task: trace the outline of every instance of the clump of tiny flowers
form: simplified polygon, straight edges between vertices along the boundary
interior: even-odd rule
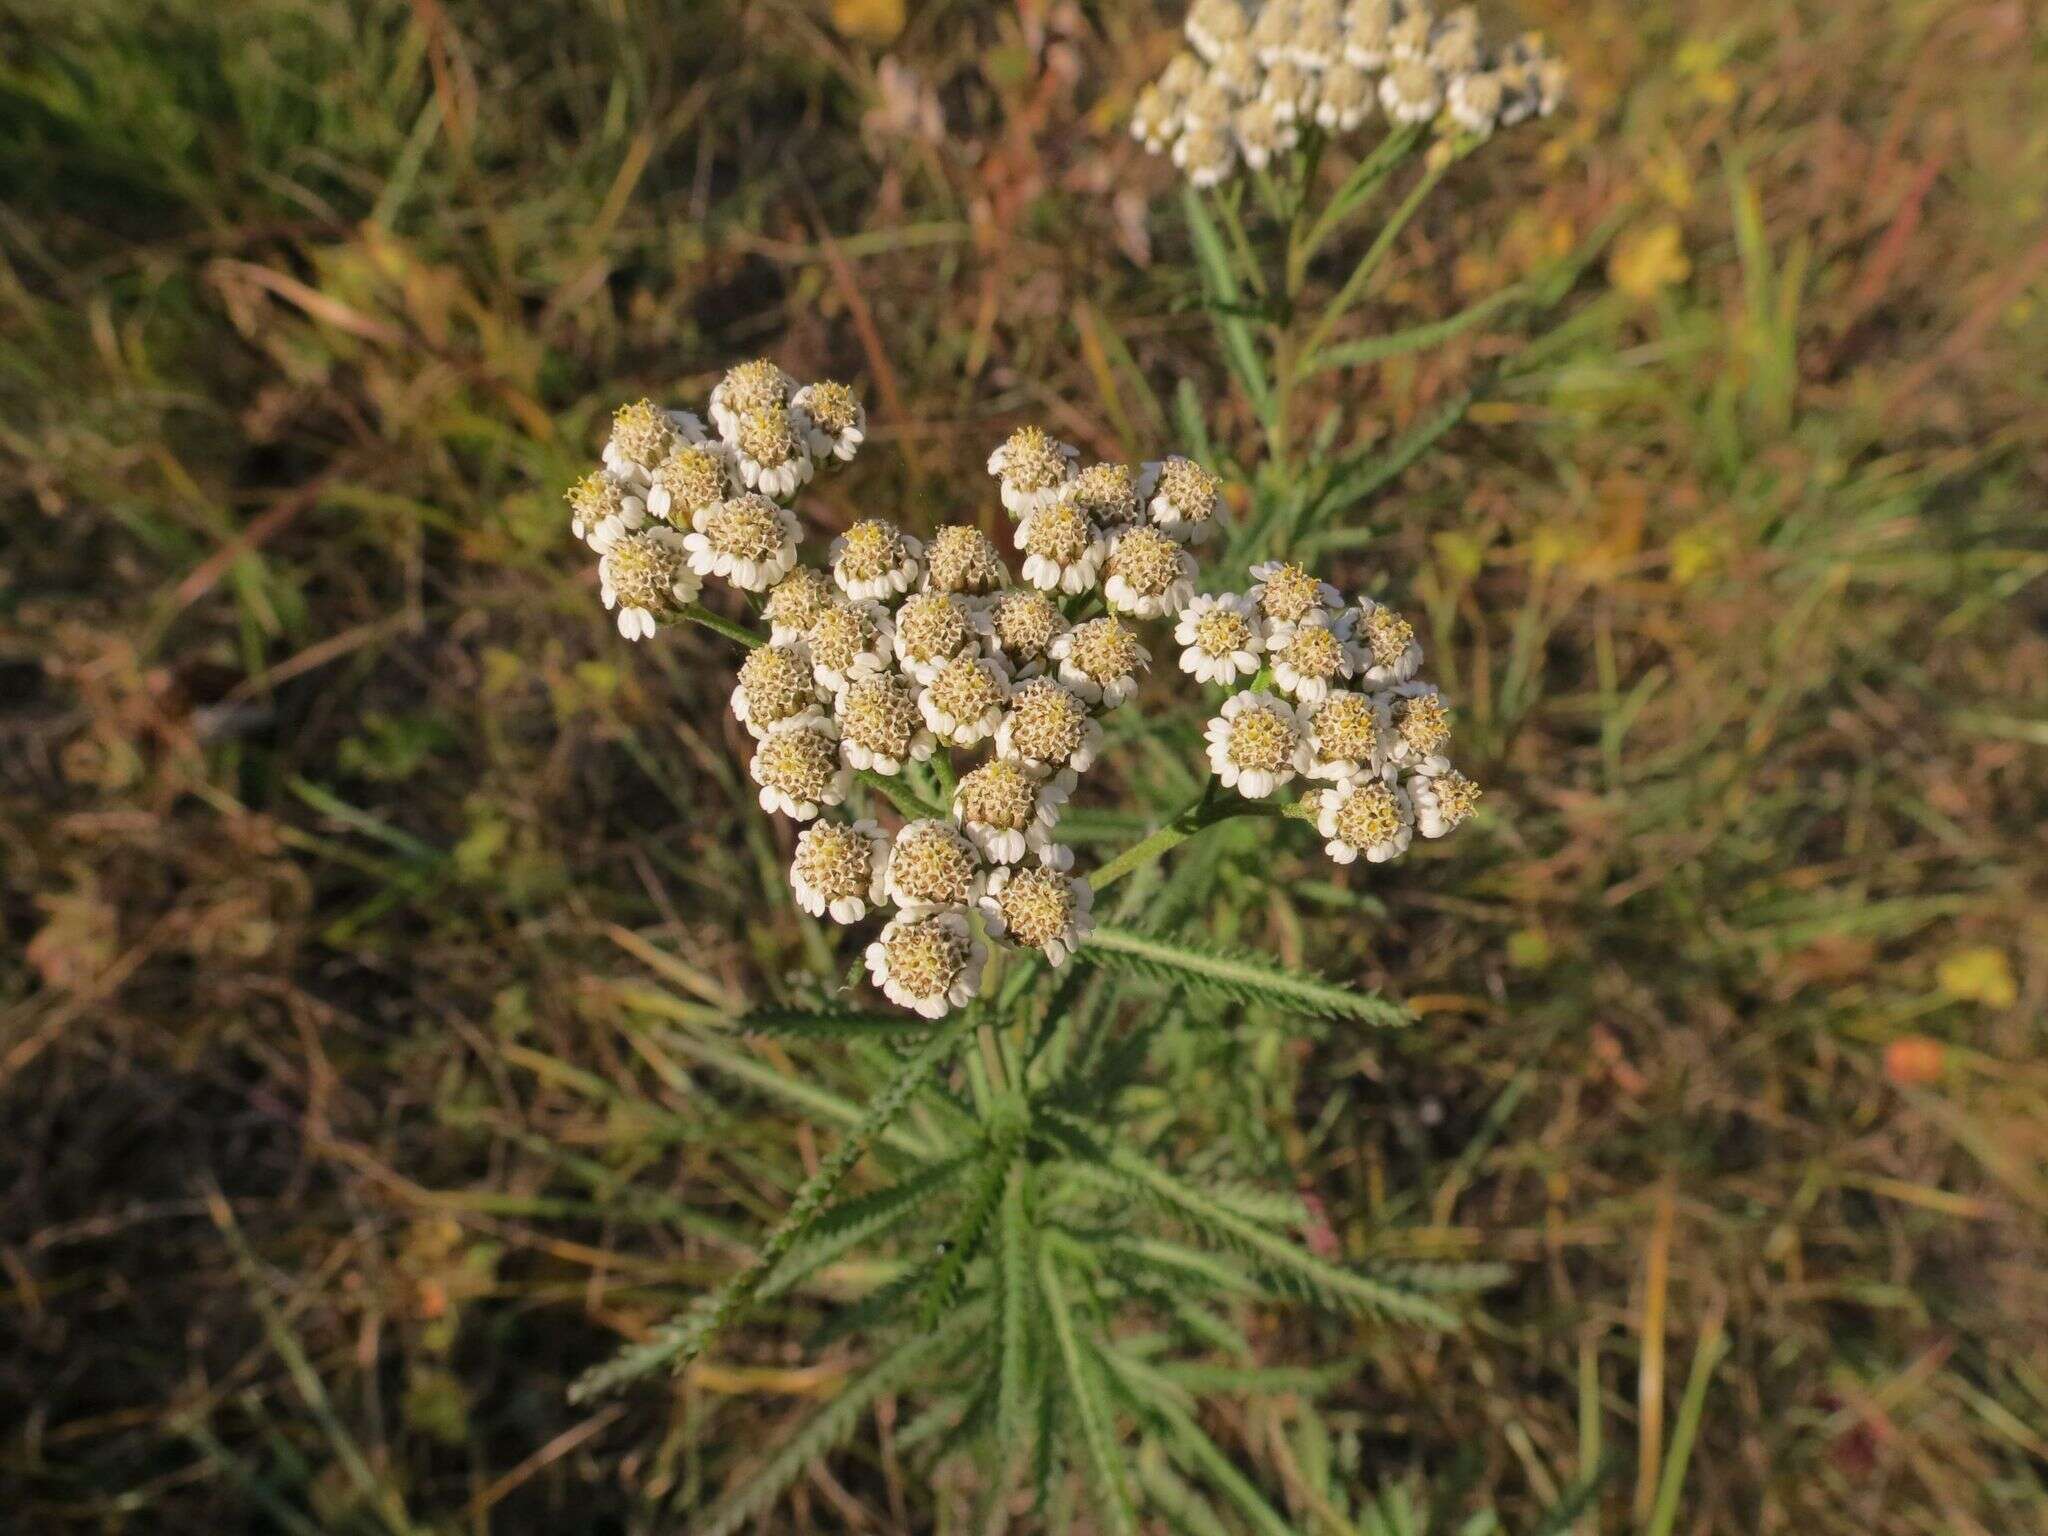
[[[1131,113],[1131,132],[1149,151],[1166,155],[1197,188],[1218,185],[1245,167],[1257,172],[1294,148],[1309,128],[1346,135],[1380,112],[1395,126],[1435,124],[1440,132],[1482,136],[1556,110],[1566,89],[1566,71],[1534,33],[1496,47],[1483,37],[1474,9],[1465,5],[1438,17],[1427,0],[1192,0],[1183,25],[1188,44],[1140,94]]]
[[[571,532],[600,556],[600,593],[626,639],[647,639],[696,600],[707,577],[723,580],[747,592],[764,592],[782,582],[796,565],[801,532],[789,502],[821,467],[851,461],[867,433],[865,410],[849,386],[826,380],[800,386],[772,361],[759,358],[729,370],[708,397],[711,427],[694,411],[664,407],[645,397],[616,411],[599,466],[569,489]]]
[[[1450,763],[1451,710],[1435,686],[1417,678],[1424,654],[1411,623],[1394,609],[1365,596],[1349,598],[1298,564],[1276,561],[1253,565],[1248,591],[1200,597],[1186,607],[1176,631],[1182,669],[1198,680],[1233,690],[1204,730],[1211,772],[1224,787],[1258,800],[1296,783],[1306,788],[1298,812],[1317,826],[1333,861],[1383,863],[1404,854],[1416,833],[1430,839],[1446,835],[1473,814],[1481,790]]]
[[[1079,452],[1034,426],[1015,431],[988,460],[1022,565],[1018,583],[998,542],[970,523],[945,524],[919,540],[885,517],[865,516],[833,540],[819,564],[801,561],[802,528],[789,502],[816,470],[851,458],[867,432],[859,401],[841,384],[797,385],[764,359],[732,369],[710,394],[709,419],[640,402],[619,412],[602,467],[570,492],[573,531],[602,554],[606,603],[622,603],[621,632],[636,640],[679,618],[709,579],[755,595],[767,637],[739,665],[731,709],[753,741],[749,768],[762,808],[798,823],[789,887],[805,912],[845,925],[882,920],[863,957],[871,981],[895,1004],[934,1019],[974,998],[992,941],[1063,965],[1093,930],[1092,890],[1057,833],[1064,807],[1101,749],[1102,716],[1130,701],[1151,661],[1139,624],[1176,621],[1196,600],[1194,547],[1215,531],[1223,506],[1219,479],[1191,459],[1081,466]],[[858,781],[879,793],[865,816],[849,803]],[[899,799],[934,813],[898,817]]]

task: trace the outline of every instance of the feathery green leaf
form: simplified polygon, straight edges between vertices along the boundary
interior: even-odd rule
[[[806,1231],[819,1210],[845,1176],[974,1025],[978,1011],[968,1008],[952,1016],[910,1056],[898,1076],[874,1097],[862,1119],[797,1192],[787,1213],[745,1268],[685,1314],[657,1328],[648,1339],[621,1352],[612,1361],[586,1372],[570,1389],[573,1402],[610,1390],[663,1366],[679,1369],[703,1350],[710,1337],[750,1306],[764,1281]]]
[[[1456,1326],[1456,1317],[1441,1305],[1403,1285],[1380,1280],[1330,1262],[1208,1197],[1201,1189],[1175,1177],[1134,1151],[1121,1148],[1112,1150],[1107,1167],[1076,1163],[1064,1165],[1083,1180],[1105,1189],[1138,1193],[1248,1256],[1277,1286],[1322,1304],[1357,1313],[1374,1314],[1448,1329]]]
[[[892,1349],[846,1386],[772,1455],[764,1466],[748,1476],[691,1528],[701,1536],[730,1536],[769,1508],[809,1465],[846,1440],[873,1401],[915,1380],[920,1372],[960,1337],[977,1318],[963,1312],[935,1332],[919,1332]]]
[[[1108,925],[1099,926],[1077,954],[1078,959],[1221,993],[1241,1002],[1263,1002],[1301,1014],[1330,1019],[1346,1019],[1382,1027],[1403,1027],[1414,1022],[1407,1010],[1376,995],[1361,993],[1314,975],[1289,971],[1256,954],[1211,948]]]

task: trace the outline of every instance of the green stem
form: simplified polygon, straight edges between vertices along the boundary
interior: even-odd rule
[[[1405,227],[1449,169],[1470,149],[1470,140],[1454,141],[1451,152],[1427,169],[1384,226],[1323,313],[1297,356],[1306,360],[1315,357],[1330,331],[1365,291]]]
[[[1216,201],[1220,217],[1240,265],[1242,275],[1255,292],[1263,296],[1267,291],[1267,283],[1263,267],[1244,227],[1238,206],[1238,197],[1219,194]]]
[[[1167,823],[1096,870],[1088,880],[1097,893],[1136,870],[1152,862],[1206,828],[1240,816],[1278,814],[1279,808],[1241,800],[1220,798],[1218,783],[1212,779],[1200,797]]]
[[[943,819],[947,814],[946,810],[925,800],[903,782],[867,769],[856,770],[855,776],[858,781],[886,797],[901,814],[911,819]]]
[[[724,618],[693,602],[682,606],[681,613],[683,618],[708,628],[750,649],[766,643],[765,638],[746,627]]]
[[[1412,149],[1420,136],[1421,129],[1409,125],[1390,133],[1375,150],[1357,165],[1345,183],[1326,204],[1295,252],[1301,275],[1305,275],[1307,265],[1321,246],[1398,165]]]

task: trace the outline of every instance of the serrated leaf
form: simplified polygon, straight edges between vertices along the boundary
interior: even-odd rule
[[[924,1169],[896,1183],[832,1207],[821,1214],[760,1289],[758,1297],[763,1300],[786,1291],[799,1280],[853,1248],[874,1241],[917,1212],[929,1200],[956,1180],[971,1162],[964,1154]]]
[[[977,1319],[963,1313],[936,1331],[919,1333],[898,1345],[845,1387],[772,1454],[764,1466],[752,1472],[690,1528],[698,1536],[730,1536],[769,1509],[809,1465],[845,1441],[870,1405],[878,1398],[909,1384]]]
[[[1407,1010],[1376,995],[1358,992],[1315,975],[1290,971],[1255,953],[1210,948],[1104,924],[1097,928],[1078,952],[1076,958],[1219,993],[1241,1002],[1260,1002],[1319,1018],[1354,1021],[1381,1027],[1404,1027],[1414,1022]]]
[[[1025,1124],[1020,1117],[1000,1124],[991,1136],[986,1155],[976,1170],[967,1203],[943,1242],[943,1251],[920,1310],[923,1327],[929,1327],[954,1298],[970,1263],[976,1257],[1005,1190],[1009,1169],[1024,1142]]]
[[[745,1311],[766,1279],[801,1237],[842,1180],[977,1021],[978,1011],[968,1008],[951,1017],[910,1056],[897,1077],[874,1097],[858,1125],[798,1190],[789,1209],[747,1266],[685,1314],[655,1329],[647,1339],[581,1376],[570,1388],[571,1401],[582,1401],[666,1365],[678,1370],[701,1352],[711,1335]]]
[[[1019,1467],[1032,1435],[1028,1417],[1032,1386],[1031,1327],[1036,1300],[1031,1288],[1032,1251],[1028,1209],[1030,1165],[1013,1162],[1010,1166],[998,1218],[996,1269],[998,1334],[998,1375],[997,1440],[1009,1468]]]
[[[1447,1328],[1456,1327],[1456,1316],[1437,1303],[1410,1289],[1335,1264],[1208,1198],[1204,1192],[1169,1173],[1134,1151],[1113,1149],[1107,1165],[1067,1164],[1080,1179],[1104,1188],[1136,1192],[1241,1252],[1284,1289],[1334,1308]]]
[[[914,1015],[890,1015],[851,1009],[776,1007],[764,1007],[750,1011],[733,1021],[735,1033],[780,1038],[849,1039],[894,1039],[928,1034],[932,1024]]]
[[[1064,1369],[1068,1390],[1065,1397],[1071,1402],[1101,1508],[1111,1528],[1125,1536],[1135,1536],[1135,1515],[1122,1456],[1116,1443],[1107,1407],[1101,1400],[1096,1375],[1086,1359],[1050,1253],[1042,1246],[1038,1255],[1038,1282]]]

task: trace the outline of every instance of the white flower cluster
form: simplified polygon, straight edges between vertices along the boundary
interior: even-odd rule
[[[1488,45],[1469,5],[1436,17],[1428,0],[1193,0],[1183,26],[1192,50],[1180,52],[1139,96],[1131,118],[1131,133],[1153,153],[1166,153],[1196,187],[1216,186],[1245,165],[1256,171],[1296,146],[1306,128],[1349,134],[1378,109],[1395,125],[1436,123],[1445,131],[1484,135],[1557,110],[1567,82],[1564,67],[1533,33],[1497,49]]]
[[[1252,567],[1249,591],[1199,597],[1185,608],[1176,629],[1181,667],[1200,681],[1231,687],[1248,678],[1250,685],[1232,694],[1206,728],[1207,753],[1214,776],[1246,798],[1263,798],[1299,778],[1320,783],[1304,802],[1336,863],[1389,861],[1405,852],[1417,831],[1429,839],[1446,835],[1471,814],[1481,791],[1444,756],[1451,734],[1449,710],[1435,686],[1416,680],[1424,656],[1411,624],[1396,611],[1365,596],[1351,602],[1298,564],[1270,562]]]
[[[789,880],[805,910],[844,924],[887,917],[865,956],[872,979],[894,1003],[934,1018],[974,997],[987,955],[979,931],[1062,965],[1092,929],[1092,890],[1055,834],[1062,810],[1101,747],[1100,715],[1129,699],[1150,663],[1136,621],[1175,618],[1192,600],[1197,569],[1188,547],[1213,533],[1222,505],[1218,479],[1189,459],[1079,467],[1077,451],[1033,427],[1015,432],[989,459],[1024,559],[1020,585],[995,544],[972,524],[944,525],[922,541],[880,516],[858,520],[833,541],[823,566],[799,564],[800,524],[786,503],[823,462],[852,457],[866,431],[860,403],[840,384],[795,385],[770,361],[735,367],[710,394],[711,431],[696,415],[641,402],[619,411],[602,467],[570,490],[573,531],[598,551],[604,596],[628,639],[645,638],[696,599],[707,576],[759,595],[769,635],[740,665],[731,708],[755,742],[749,767],[762,807],[800,823]],[[895,826],[841,814],[857,774],[895,778],[940,757],[947,812]]]
[[[760,592],[782,579],[796,563],[800,528],[787,503],[823,464],[852,459],[866,435],[865,411],[849,387],[828,380],[799,387],[775,364],[762,358],[730,370],[709,397],[712,430],[694,412],[665,409],[644,398],[617,411],[600,466],[569,489],[572,533],[598,554],[601,595],[626,639],[645,639],[697,597],[705,577],[717,577],[749,592]]]

